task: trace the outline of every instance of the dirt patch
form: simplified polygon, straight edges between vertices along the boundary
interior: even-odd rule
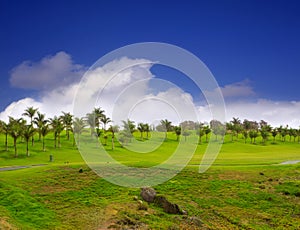
[[[0,217],[0,229],[3,230],[13,230],[17,229],[17,228],[9,223],[6,218],[2,217]]]

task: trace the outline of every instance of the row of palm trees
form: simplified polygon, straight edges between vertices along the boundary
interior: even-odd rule
[[[181,135],[187,138],[194,129],[199,137],[199,143],[202,143],[203,136],[208,143],[209,134],[213,133],[216,139],[220,136],[223,141],[225,134],[231,135],[231,142],[238,138],[241,133],[246,143],[249,138],[251,143],[256,143],[256,138],[260,135],[264,144],[267,141],[269,136],[273,136],[273,142],[277,136],[280,136],[282,142],[286,141],[287,136],[296,141],[297,136],[299,143],[300,130],[282,126],[275,128],[271,127],[268,123],[262,120],[260,122],[245,120],[243,122],[238,118],[234,118],[229,122],[225,123],[215,120],[210,121],[210,123],[199,123],[191,121],[184,121],[179,126],[175,126],[167,119],[161,120],[159,125],[155,127],[151,126],[147,123],[139,123],[135,126],[135,122],[130,120],[122,121],[122,131],[118,125],[111,125],[107,129],[107,125],[113,121],[105,115],[105,111],[100,108],[95,108],[91,113],[87,113],[85,117],[80,118],[74,117],[70,113],[64,112],[59,116],[55,116],[46,120],[46,115],[39,112],[37,108],[29,107],[22,113],[22,118],[16,119],[9,116],[9,122],[0,121],[0,130],[5,136],[5,148],[8,152],[8,136],[12,136],[14,148],[15,156],[18,157],[17,146],[18,138],[26,142],[26,153],[29,157],[29,142],[33,147],[35,134],[38,133],[38,138],[42,143],[42,150],[45,151],[45,136],[52,131],[54,138],[54,148],[61,148],[61,133],[65,130],[67,140],[70,140],[70,133],[73,133],[73,145],[75,145],[75,138],[78,145],[80,144],[80,135],[90,127],[90,135],[98,138],[102,135],[106,146],[109,132],[111,135],[112,149],[114,149],[115,134],[120,131],[119,140],[123,145],[131,141],[134,132],[139,130],[141,142],[145,139],[144,135],[146,132],[146,139],[149,139],[149,133],[154,130],[164,132],[166,140],[168,132],[175,132],[178,141]],[[29,124],[24,118],[29,118]]]

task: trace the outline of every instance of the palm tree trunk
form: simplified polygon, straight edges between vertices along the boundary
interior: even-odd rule
[[[8,150],[8,133],[6,133],[5,136],[5,146],[7,152]]]
[[[43,150],[45,153],[45,141],[44,140],[45,138],[43,136]]]
[[[19,157],[18,156],[17,151],[17,145],[16,140],[18,139],[14,138],[14,146],[15,158]]]
[[[60,133],[58,136],[58,148],[62,147],[61,146],[60,139]]]
[[[112,150],[114,150],[114,136],[112,136]]]
[[[29,156],[29,149],[28,144],[29,146],[29,140],[26,140],[26,154],[28,158]]]

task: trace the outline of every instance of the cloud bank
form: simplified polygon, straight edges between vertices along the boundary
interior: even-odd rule
[[[81,78],[87,67],[74,63],[70,55],[64,52],[60,52],[52,56],[48,56],[37,62],[26,61],[14,68],[11,72],[10,82],[13,87],[38,90],[40,94],[39,99],[27,98],[11,103],[0,115],[1,120],[8,121],[8,116],[19,117],[27,107],[32,106],[39,109],[42,113],[46,113],[49,118],[62,113],[60,111],[73,112],[75,94],[80,96],[80,109],[83,116],[90,108],[101,106],[114,121],[129,118],[139,122],[157,123],[161,119],[168,119],[175,123],[184,120],[195,120],[195,116],[201,121],[210,121],[212,117],[208,105],[204,103],[196,104],[193,100],[193,95],[185,92],[179,87],[169,82],[159,79],[150,72],[152,65],[148,60],[124,58],[113,61],[86,73],[82,79]],[[240,82],[233,83],[219,88],[223,94],[226,102],[227,121],[235,117],[258,121],[262,119],[274,126],[287,125],[298,128],[300,124],[300,101],[278,101],[256,98],[256,94],[248,79]],[[159,86],[165,90],[157,92],[155,85]],[[115,74],[116,69],[123,69],[116,74]],[[249,97],[256,99],[250,101]]]
[[[39,62],[25,61],[11,70],[10,84],[14,87],[25,89],[30,89],[48,91],[52,90],[59,87],[67,86],[72,83],[80,80],[81,77],[85,70],[84,66],[78,64],[74,64],[70,55],[64,52],[59,52],[54,55],[45,57],[41,60]]]

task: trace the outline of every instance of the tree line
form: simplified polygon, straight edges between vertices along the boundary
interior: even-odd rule
[[[5,150],[8,151],[8,136],[12,136],[15,157],[18,157],[17,145],[18,139],[26,142],[26,155],[29,156],[29,144],[34,145],[35,139],[35,134],[38,134],[38,140],[42,142],[42,150],[45,151],[45,136],[51,132],[53,133],[54,148],[61,148],[61,133],[65,131],[67,140],[69,140],[72,132],[73,146],[75,145],[75,138],[78,146],[80,143],[80,135],[89,128],[91,136],[98,138],[103,137],[105,146],[107,143],[108,135],[111,135],[112,150],[114,148],[115,134],[119,132],[118,141],[122,144],[127,144],[133,136],[133,133],[138,131],[140,134],[140,140],[148,139],[151,131],[165,132],[165,139],[168,139],[168,132],[174,132],[178,141],[181,136],[187,137],[194,132],[199,136],[199,143],[202,144],[204,136],[207,143],[212,132],[217,140],[223,141],[226,134],[230,135],[232,142],[242,136],[246,144],[250,138],[250,143],[255,144],[257,137],[261,136],[263,145],[271,135],[274,143],[278,135],[281,141],[285,142],[287,137],[292,141],[296,142],[296,137],[300,142],[300,129],[291,128],[287,126],[273,127],[263,120],[259,122],[245,119],[243,122],[238,118],[233,117],[231,121],[224,123],[217,120],[213,120],[208,123],[204,123],[191,121],[185,121],[177,125],[173,125],[172,122],[166,119],[160,121],[160,124],[155,127],[151,126],[147,123],[136,123],[128,119],[122,121],[122,129],[117,125],[109,124],[113,122],[109,117],[105,115],[105,111],[100,108],[95,108],[91,113],[87,113],[86,116],[81,118],[75,117],[70,113],[64,112],[59,116],[55,116],[46,120],[46,115],[39,112],[38,108],[28,107],[22,115],[23,117],[17,119],[10,116],[8,123],[0,120],[0,130],[5,136]],[[25,117],[29,118],[29,122],[26,121]]]

